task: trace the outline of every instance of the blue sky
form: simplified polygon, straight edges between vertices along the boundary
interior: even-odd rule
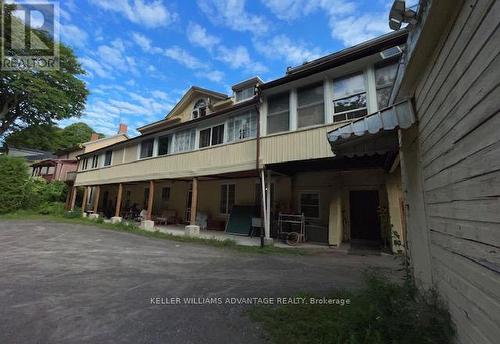
[[[72,47],[88,74],[83,77],[91,93],[88,99],[85,116],[60,122],[62,126],[79,121],[85,122],[98,131],[109,135],[115,133],[120,121],[128,123],[130,135],[138,135],[134,128],[163,118],[190,86],[195,85],[230,94],[231,85],[255,75],[266,81],[282,76],[286,68],[347,47],[389,31],[387,21],[391,0],[352,1],[346,0],[191,0],[61,0],[61,40]]]

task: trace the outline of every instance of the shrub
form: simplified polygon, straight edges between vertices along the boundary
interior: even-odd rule
[[[1,155],[0,158],[0,213],[6,213],[15,211],[22,208],[25,201],[26,184],[29,179],[28,169],[24,159],[5,156]]]
[[[411,282],[406,282],[402,285],[368,274],[364,289],[350,293],[343,293],[337,292],[329,297],[343,299],[350,299],[350,304],[343,306],[301,304],[275,307],[265,306],[260,306],[251,310],[250,315],[253,320],[261,322],[274,343],[319,343],[368,344],[403,343],[410,344],[453,343],[454,330],[450,316],[434,290],[419,292]]]
[[[63,213],[63,216],[67,218],[81,218],[82,216],[82,210],[80,208],[76,208],[72,211],[68,211]]]
[[[39,214],[46,215],[62,216],[65,212],[65,204],[60,202],[53,202],[51,203],[43,203],[43,204],[39,206],[37,210]]]

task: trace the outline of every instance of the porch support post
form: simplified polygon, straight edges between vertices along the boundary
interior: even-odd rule
[[[267,179],[266,192],[267,190],[266,197],[266,219],[267,223],[266,228],[267,228],[266,235],[266,239],[270,239],[270,228],[271,220],[270,222],[271,213],[270,215],[271,209],[271,175],[270,170],[267,170]]]
[[[88,188],[86,185],[84,188],[84,191],[82,203],[82,216],[86,217],[85,216],[86,214],[85,211],[85,207],[87,202],[88,192]]]
[[[264,229],[265,237],[269,239],[269,232],[270,232],[268,227],[267,216],[266,195],[265,178],[264,174],[264,170],[261,170],[261,188],[262,188],[261,192],[262,196],[263,214],[263,221],[262,221]]]
[[[190,225],[196,225],[197,204],[198,182],[197,177],[193,178],[192,187],[192,197],[191,202],[190,221]]]
[[[152,179],[149,183],[149,190],[148,201],[147,216],[147,220],[151,220],[152,218],[152,212],[154,196],[154,182]]]
[[[78,187],[74,186],[71,189],[71,198],[69,210],[73,211],[75,207],[76,198],[77,194],[77,188]]]
[[[96,190],[94,202],[93,209],[94,214],[97,214],[98,210],[99,199],[100,195],[100,186],[96,186]]]
[[[120,217],[121,205],[122,199],[123,187],[122,183],[119,183],[118,186],[118,191],[116,203],[115,213],[115,217]]]

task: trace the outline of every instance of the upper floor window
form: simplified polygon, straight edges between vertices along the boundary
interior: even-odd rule
[[[300,128],[324,123],[324,92],[323,83],[300,88],[297,92],[297,120],[298,118],[297,126]]]
[[[82,163],[82,170],[87,170],[88,166],[88,158],[83,158]]]
[[[267,101],[268,105],[267,124],[267,132],[268,134],[289,130],[289,108],[290,104],[289,97],[289,92],[278,94],[279,95],[270,96]]]
[[[166,155],[171,153],[172,145],[172,135],[165,135],[158,138],[158,155]]]
[[[333,120],[336,122],[365,116],[367,113],[367,99],[365,85],[364,75],[361,73],[349,76],[344,78],[338,79],[333,82],[334,108],[334,113]]]
[[[141,160],[143,158],[152,157],[153,155],[154,140],[155,139],[151,138],[142,141],[140,147],[140,156]]]
[[[205,99],[200,99],[198,100],[197,100],[193,108],[192,116],[193,118],[194,119],[205,116],[206,114],[206,110],[207,104]]]
[[[104,166],[108,166],[111,165],[112,159],[112,150],[109,150],[105,152]]]
[[[195,129],[189,129],[187,130],[186,130],[175,133],[175,137],[174,152],[179,153],[177,152],[182,152],[189,151],[194,149],[195,145],[196,132]]]
[[[228,120],[227,125],[227,132],[228,142],[249,138],[256,137],[257,129],[257,117],[255,111],[250,111],[246,113],[232,118]]]
[[[381,66],[376,68],[375,73],[376,86],[377,94],[377,101],[379,110],[388,106],[392,90],[393,85],[395,80],[398,68],[398,63],[393,64]]]
[[[93,168],[97,168],[98,167],[99,157],[98,155],[93,155],[92,159],[92,163],[91,167]]]
[[[215,127],[205,129],[200,131],[199,147],[201,148],[206,147],[213,145],[222,144],[224,140],[224,124],[220,124],[222,125],[214,126]]]
[[[244,100],[249,99],[253,97],[255,93],[255,88],[253,87],[250,87],[239,90],[238,89],[235,93],[235,98],[236,102],[239,102]]]

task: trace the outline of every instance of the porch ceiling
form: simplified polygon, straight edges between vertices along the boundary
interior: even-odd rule
[[[278,173],[288,175],[292,175],[301,172],[316,171],[335,170],[340,171],[360,169],[380,168],[389,169],[394,158],[394,153],[385,153],[383,154],[376,154],[368,156],[358,156],[354,158],[344,157],[338,157],[310,160],[293,161],[277,164],[272,164],[266,165],[266,168]]]

